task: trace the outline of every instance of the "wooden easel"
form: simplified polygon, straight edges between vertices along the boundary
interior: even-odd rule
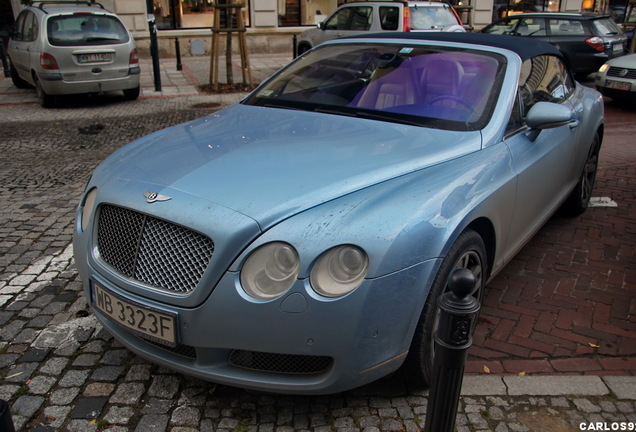
[[[244,4],[220,4],[216,3],[214,6],[215,10],[214,17],[214,25],[212,29],[211,54],[210,65],[210,83],[215,91],[218,91],[219,77],[219,61],[218,57],[220,53],[219,44],[221,33],[225,33],[227,38],[232,38],[232,32],[238,32],[239,49],[241,58],[241,67],[243,83],[250,85],[252,84],[251,72],[247,50],[246,41],[243,8]],[[221,28],[221,10],[228,10],[226,27]],[[233,17],[236,13],[236,19],[237,27],[233,29]],[[225,55],[231,58],[231,51]],[[228,63],[227,67],[231,67],[231,62]]]

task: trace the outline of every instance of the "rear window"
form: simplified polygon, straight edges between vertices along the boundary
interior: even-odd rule
[[[47,34],[50,44],[56,46],[69,46],[102,45],[119,44],[129,42],[129,36],[125,28],[117,18],[108,15],[86,14],[74,14],[72,15],[61,15],[50,18],[47,23]]]
[[[452,25],[457,25],[459,24],[453,12],[447,7],[439,6],[429,7],[415,6],[410,8],[411,30],[425,30],[440,29]]]
[[[621,30],[613,20],[609,18],[604,18],[591,21],[592,26],[595,28],[596,32],[601,36],[616,35],[621,33]]]

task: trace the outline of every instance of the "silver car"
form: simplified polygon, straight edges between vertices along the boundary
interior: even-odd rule
[[[636,103],[636,54],[631,54],[612,59],[602,65],[595,77],[595,87],[604,95],[616,100],[630,101]]]
[[[88,303],[102,326],[131,351],[161,366],[218,383],[272,392],[311,394],[339,392],[369,383],[403,368],[411,386],[425,387],[431,380],[434,349],[433,334],[439,323],[438,297],[447,289],[448,275],[456,268],[468,269],[474,275],[473,297],[482,299],[486,285],[559,207],[578,215],[586,209],[592,193],[605,126],[601,94],[574,81],[561,52],[543,41],[478,33],[409,32],[347,38],[322,44],[285,67],[237,104],[200,119],[151,134],[117,150],[94,171],[77,208],[73,252]]]
[[[35,87],[42,107],[50,107],[55,105],[57,95],[100,93],[108,91],[122,91],[127,99],[136,99],[140,92],[140,72],[138,55],[134,39],[116,15],[108,11],[98,4],[48,4],[36,1],[33,6],[24,8],[17,17],[8,47],[11,76],[14,85],[19,88]]]
[[[300,35],[298,43],[298,53],[301,54],[327,40],[367,33],[386,32],[408,32],[412,31],[425,32],[441,31],[446,32],[465,32],[462,22],[454,8],[450,4],[438,1],[412,1],[408,2],[398,1],[391,2],[381,1],[363,1],[344,4],[334,11],[325,21],[318,24],[317,28],[306,30]]]

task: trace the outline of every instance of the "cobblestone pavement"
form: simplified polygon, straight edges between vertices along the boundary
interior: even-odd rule
[[[4,77],[0,79],[0,230],[0,399],[8,400],[17,431],[246,432],[336,431],[340,432],[417,431],[423,428],[428,394],[411,390],[399,375],[347,393],[317,397],[299,397],[263,394],[213,384],[179,375],[138,358],[111,338],[89,313],[72,257],[71,240],[75,206],[90,172],[104,157],[127,142],[155,130],[204,115],[241,96],[200,95],[195,87],[205,76],[205,62],[199,58],[184,61],[184,72],[172,75],[173,62],[162,63],[163,92],[154,92],[148,76],[144,78],[143,97],[130,103],[120,97],[80,98],[65,102],[59,109],[41,110],[29,90],[16,91]],[[608,103],[608,122],[596,195],[611,198],[619,207],[592,207],[580,218],[566,219],[557,215],[490,285],[468,365],[457,421],[458,432],[549,432],[589,430],[636,430],[636,278],[634,252],[636,241],[636,148],[633,144],[636,111]],[[264,57],[262,69],[278,67]]]

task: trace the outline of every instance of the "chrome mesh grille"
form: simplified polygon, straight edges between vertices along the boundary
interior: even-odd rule
[[[273,353],[239,350],[234,350],[230,355],[229,363],[236,367],[267,372],[291,374],[318,374],[324,371],[330,367],[333,361],[332,357]]]
[[[100,208],[97,233],[97,247],[102,260],[124,275],[154,287],[175,293],[185,294],[194,290],[212,257],[214,245],[211,239],[197,232],[138,212],[110,205],[105,205]]]

